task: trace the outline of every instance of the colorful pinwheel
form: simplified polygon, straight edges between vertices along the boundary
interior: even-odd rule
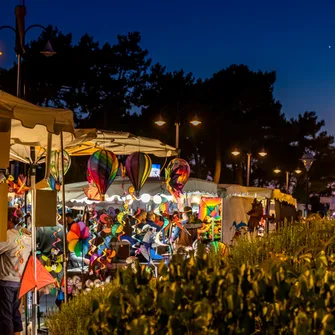
[[[104,201],[106,192],[114,180],[117,174],[119,165],[118,160],[116,156],[113,152],[105,150],[100,150],[91,155],[88,161],[88,165],[87,176],[88,182],[95,185],[100,195],[100,200]]]
[[[135,189],[136,194],[138,195],[141,189],[145,183],[150,174],[152,166],[152,162],[150,157],[146,153],[136,152],[128,156],[126,162],[126,170],[129,178],[131,182]]]
[[[89,244],[89,237],[90,239],[89,228],[82,222],[78,222],[80,223],[76,223],[72,224],[71,228],[67,235],[68,246],[69,250],[70,251],[75,253],[77,257],[81,256],[85,256],[88,252]]]
[[[54,181],[49,181],[49,185],[50,185],[52,189],[54,184],[55,186],[55,190],[59,191],[62,183],[62,156],[61,151],[53,151],[51,152],[50,163],[50,173]],[[71,163],[71,159],[69,154],[68,154],[64,149],[63,154],[64,176],[68,171],[69,170]]]
[[[175,158],[170,162],[165,170],[165,182],[168,190],[175,199],[177,200],[182,192],[183,188],[187,181],[189,177],[190,173],[190,167],[188,163],[184,160],[180,158]]]

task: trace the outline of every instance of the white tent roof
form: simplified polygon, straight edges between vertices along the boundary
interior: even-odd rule
[[[40,159],[46,155],[46,151],[48,142],[48,136],[51,136],[51,149],[56,150],[61,148],[60,139],[60,135],[56,135],[48,133],[43,126],[39,125],[32,129],[27,128],[23,128],[20,121],[12,120],[11,136],[10,159],[20,161],[26,163],[31,163],[30,158],[30,147],[35,147],[36,155],[35,162],[39,161],[40,164],[44,161]],[[74,130],[75,133],[63,132],[63,137],[64,147],[71,142],[77,137],[83,136],[85,133],[81,130]]]
[[[293,198],[291,194],[286,194],[277,189],[266,188],[252,187],[247,187],[239,185],[233,184],[218,184],[218,190],[225,190],[227,196],[238,196],[247,198],[251,197],[261,199],[273,199],[277,200],[281,202],[285,202],[296,207],[297,206],[297,202],[295,198]]]
[[[24,128],[39,129],[38,125],[43,126],[43,130],[46,130],[50,133],[59,135],[62,132],[68,132],[74,134],[74,129],[73,112],[69,110],[40,107],[18,98],[0,90],[0,117],[19,121]]]
[[[227,196],[231,196],[236,195],[248,197],[259,198],[264,198],[271,199],[273,195],[273,189],[268,188],[250,187],[243,186],[235,184],[219,184],[217,189],[225,189],[226,191]]]
[[[128,155],[134,152],[140,151],[148,154],[152,154],[158,157],[167,157],[176,156],[177,152],[175,148],[166,144],[165,144],[158,140],[144,137],[139,137],[127,132],[105,131],[95,129],[85,130],[87,135],[76,139],[71,143],[66,146],[66,149],[70,155],[79,156],[83,156],[90,155],[96,151],[102,149],[106,149],[112,151],[117,155]]]
[[[217,186],[215,183],[202,180],[194,178],[190,178],[183,188],[183,193],[194,193],[216,195],[217,193]],[[88,187],[88,182],[78,182],[80,183],[66,184],[66,193],[65,197],[67,202],[73,200],[83,200],[86,196],[83,190],[84,187]],[[164,179],[152,179],[147,180],[142,189],[141,194],[147,193],[151,195],[155,195],[159,193],[164,194],[169,194],[165,187],[164,183]],[[121,177],[117,177],[107,192],[107,195],[110,197],[114,195],[118,195],[122,196],[126,190],[126,192],[131,185],[130,180],[126,178],[124,182],[124,190],[122,189],[123,181]]]
[[[18,160],[26,163],[30,163],[30,147],[35,147],[37,159],[45,154],[48,142],[48,136],[52,136],[52,149],[60,149],[60,138],[59,134],[63,131],[63,137],[65,145],[75,139],[75,137],[84,135],[83,131],[75,131],[74,127],[73,112],[69,110],[42,107],[34,105],[24,100],[20,99],[0,90],[0,117],[11,119],[10,159],[14,160]]]

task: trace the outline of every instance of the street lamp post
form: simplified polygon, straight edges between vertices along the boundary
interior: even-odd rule
[[[175,147],[178,151],[179,148],[180,140],[180,123],[181,122],[177,121],[174,123],[175,127]],[[162,118],[161,114],[158,119],[154,122],[157,126],[161,127],[166,124],[166,121]],[[196,115],[189,123],[196,127],[202,123],[197,117]]]
[[[250,186],[250,182],[251,166],[251,153],[247,153],[247,186]]]
[[[40,28],[46,31],[46,29],[44,26],[37,24],[32,25],[25,29],[26,6],[24,5],[19,5],[15,7],[16,24],[16,28],[9,26],[1,26],[0,30],[4,29],[8,29],[12,30],[15,34],[16,38],[15,43],[15,50],[17,57],[17,97],[22,98],[21,85],[21,60],[22,56],[25,52],[24,46],[26,33],[33,28]],[[45,48],[41,53],[47,57],[51,56],[55,54],[54,50],[53,50],[50,42],[49,40]]]
[[[306,215],[306,219],[308,215],[309,196],[309,178],[308,174],[312,165],[314,161],[315,160],[313,155],[310,153],[306,153],[302,156],[301,160],[303,163],[307,173],[306,174],[306,209],[305,207]]]
[[[251,168],[251,157],[252,155],[249,151],[247,154],[247,170],[246,185],[249,186],[250,186],[250,182]],[[267,153],[264,149],[264,147],[259,153],[258,152],[259,156],[264,157],[268,154]],[[236,156],[240,155],[240,151],[236,149],[230,153],[232,153],[232,155]]]
[[[289,171],[285,171],[285,190],[288,195],[289,193],[290,176],[291,172]],[[275,170],[274,168],[274,173],[278,174],[282,171],[278,168],[276,168]],[[298,167],[294,172],[299,175],[302,172]]]

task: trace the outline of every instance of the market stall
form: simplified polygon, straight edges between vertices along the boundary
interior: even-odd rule
[[[224,243],[230,244],[237,230],[241,227],[247,227],[251,217],[250,213],[253,209],[253,205],[255,198],[259,203],[261,207],[262,207],[260,217],[266,217],[268,226],[267,229],[272,230],[276,229],[276,225],[286,219],[290,221],[295,217],[295,209],[297,205],[296,201],[292,196],[270,188],[247,187],[239,185],[219,184],[218,187],[218,193],[223,199],[223,214],[222,239]]]
[[[33,302],[33,333],[36,334],[37,300],[37,288],[39,285],[37,273],[38,263],[36,259],[36,226],[39,202],[35,186],[35,170],[36,146],[42,147],[49,153],[52,148],[52,134],[59,135],[60,150],[62,149],[64,141],[64,134],[68,133],[72,140],[75,138],[73,115],[72,111],[60,109],[39,107],[4,92],[0,90],[0,114],[1,122],[0,137],[2,144],[0,168],[1,166],[1,183],[0,187],[1,191],[0,218],[0,240],[6,240],[8,199],[7,195],[8,189],[8,182],[14,182],[9,177],[6,170],[9,166],[10,146],[14,146],[17,150],[19,146],[28,147],[31,154],[28,160],[33,164],[30,173],[30,188],[32,193],[31,202],[31,209],[32,225],[31,229],[32,237],[32,255],[29,260],[26,269],[31,265],[32,269],[32,278],[30,278],[31,285],[26,292],[34,289]],[[15,156],[20,157],[16,151]]]
[[[89,200],[84,190],[88,188],[88,182],[80,182],[66,185],[66,192],[65,196],[66,200],[66,205],[71,208],[77,207],[77,208],[95,203],[105,208],[113,204],[118,205],[124,202],[121,197],[126,197],[128,190],[132,185],[129,179],[117,176],[107,192],[106,201],[102,202],[95,200]],[[185,205],[191,206],[194,205],[199,205],[201,196],[207,196],[212,197],[217,195],[217,184],[204,180],[193,178],[189,178],[184,187],[183,194],[185,197]],[[164,182],[164,178],[148,178],[141,191],[139,199],[145,200],[143,201],[136,201],[135,199],[134,207],[144,208],[147,206],[153,205],[155,195],[165,195],[170,201],[172,197],[166,189]]]

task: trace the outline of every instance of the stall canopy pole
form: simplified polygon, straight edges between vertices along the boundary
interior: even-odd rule
[[[31,199],[31,218],[32,224],[31,228],[32,238],[32,246],[33,268],[35,282],[37,277],[36,264],[36,256],[37,258],[36,251],[36,176],[35,153],[35,147],[31,147],[30,150],[32,163],[30,169],[30,183],[32,196]],[[35,335],[37,334],[37,316],[38,298],[37,294],[38,294],[37,288],[35,285],[33,293],[32,314],[32,334]]]
[[[62,131],[60,135],[61,145],[61,163],[62,185],[62,206],[63,228],[63,247],[64,267],[63,265],[64,273],[63,277],[64,279],[64,300],[66,304],[68,300],[68,292],[67,273],[67,263],[68,259],[67,246],[67,238],[66,240],[67,232],[67,228],[65,214],[66,216],[65,201],[65,189],[64,168],[64,150],[63,137],[63,133]]]
[[[11,121],[8,119],[0,118],[0,141],[1,145],[0,156],[0,171],[5,174],[9,164],[10,141]],[[7,231],[8,199],[8,185],[3,181],[0,185],[0,241],[2,242],[7,241]]]

